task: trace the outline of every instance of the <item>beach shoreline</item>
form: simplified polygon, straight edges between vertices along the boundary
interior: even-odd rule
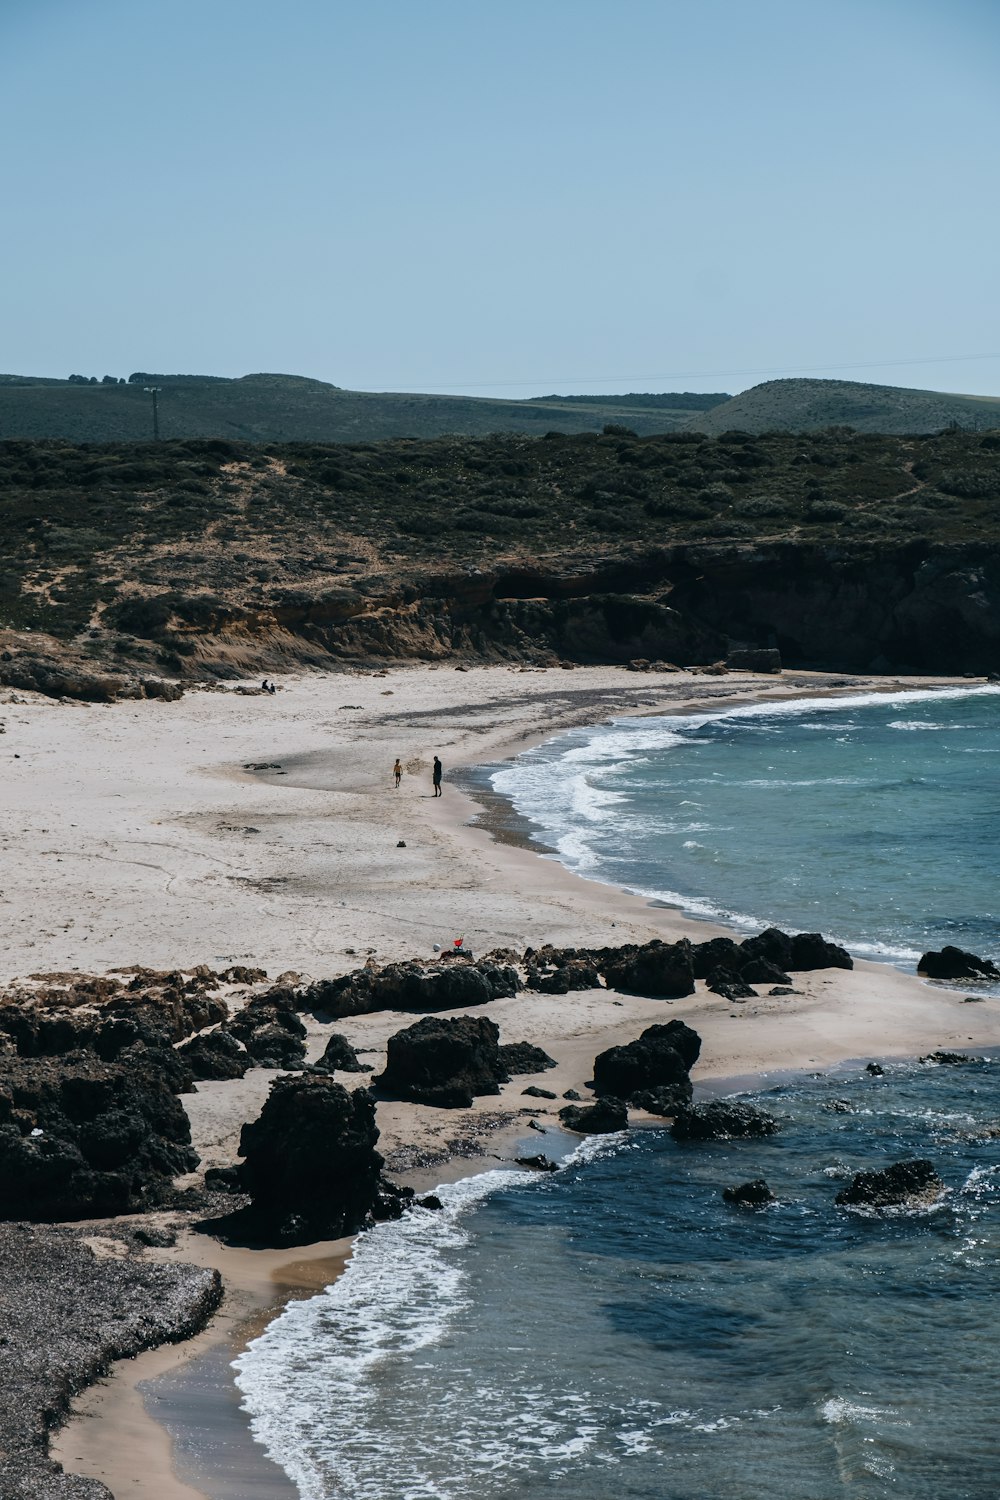
[[[143,705],[142,720],[130,705],[94,710],[18,701],[1,711],[45,723],[33,749],[48,749],[44,834],[51,845],[52,795],[79,775],[79,755],[58,741],[59,720],[85,717],[94,728],[93,758],[111,749],[134,771],[140,745],[149,765],[124,813],[134,819],[143,789],[156,786],[155,806],[138,812],[140,843],[159,825],[179,857],[158,866],[157,890],[165,917],[152,954],[136,954],[102,932],[98,923],[76,934],[57,921],[58,880],[33,921],[51,940],[30,943],[33,972],[148,961],[181,967],[220,958],[318,977],[360,965],[373,950],[381,963],[463,936],[471,948],[598,944],[717,935],[727,930],[582,877],[514,841],[497,842],[472,793],[449,783],[448,770],[503,760],[568,728],[625,715],[713,711],[741,703],[837,694],[976,685],[963,679],[849,678],[795,672],[773,680],[738,673],[724,679],[594,668],[568,674],[475,667],[456,681],[447,669],[413,669],[294,682],[264,717],[257,700],[224,693],[191,695],[179,705]],[[697,1081],[759,1077],[770,1069],[825,1069],[856,1056],[905,1057],[948,1044],[989,1046],[999,1040],[991,1006],[959,1010],[960,998],[879,963],[858,963],[853,971],[818,971],[798,977],[794,1007],[764,999],[739,1009],[705,991],[669,1007],[700,1031],[705,1046]],[[203,1236],[183,1236],[172,1256],[220,1266],[229,1291],[222,1313],[194,1341],[141,1354],[82,1397],[52,1447],[65,1469],[102,1478],[114,1494],[203,1497],[267,1494],[263,1452],[253,1442],[236,1457],[236,1490],[198,1488],[138,1388],[237,1343],[292,1296],[317,1290],[314,1274],[350,1245],[304,1247],[311,1252],[229,1252]],[[545,1078],[557,1094],[586,1081],[594,1054],[663,1017],[664,1002],[598,991],[559,998],[523,994],[482,1009],[500,1024],[504,1040],[530,1039],[556,1056],[559,1068]],[[425,1190],[438,1175],[464,1175],[481,1156],[458,1154],[456,1139],[471,1151],[504,1150],[526,1128],[518,1078],[496,1099],[477,1100],[457,1138],[455,1113],[380,1102],[381,1147],[394,1174]],[[194,1100],[193,1132],[205,1167],[233,1160],[234,1123],[215,1107],[221,1091],[203,1085]],[[405,789],[429,772],[430,738],[446,756],[445,797],[432,799],[429,786],[394,804],[387,783],[393,748],[407,750]],[[413,1017],[382,1013],[337,1024],[355,1045],[381,1051],[388,1035]],[[84,836],[57,860],[107,856],[96,845],[116,842],[113,826],[85,825]],[[128,906],[118,867],[96,899]],[[188,754],[158,783],[155,775],[184,740]],[[205,900],[216,923],[209,957],[204,948]],[[191,876],[208,858],[233,868]],[[237,754],[205,754],[206,729],[215,752],[225,739]],[[315,850],[317,824],[337,863]],[[14,950],[17,972],[26,973],[27,944]],[[272,1075],[255,1080],[261,1098]],[[271,1493],[286,1495],[271,1472]],[[265,951],[276,935],[277,961]],[[536,1113],[542,1123],[558,1101]]]

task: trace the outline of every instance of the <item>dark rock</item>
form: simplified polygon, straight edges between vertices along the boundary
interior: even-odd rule
[[[526,981],[527,988],[537,992],[556,995],[599,987],[600,977],[597,967],[588,959],[575,958],[569,959],[553,968],[545,969],[535,966],[528,966]]]
[[[307,1035],[307,1029],[297,1014],[295,998],[288,993],[281,993],[279,998],[273,998],[272,994],[254,998],[227,1023],[226,1030],[245,1043],[257,1031],[276,1026],[292,1036],[301,1039]]]
[[[768,991],[768,996],[774,998],[801,995],[802,992],[787,986],[775,986]]]
[[[140,1225],[132,1229],[131,1236],[134,1242],[142,1247],[155,1248],[173,1248],[177,1242],[177,1233],[174,1229]]]
[[[318,1070],[332,1072],[336,1070],[354,1072],[372,1071],[370,1067],[359,1060],[356,1050],[342,1034],[330,1033],[324,1052],[315,1065]]]
[[[243,1191],[241,1186],[240,1171],[238,1166],[211,1167],[205,1171],[204,1180],[207,1188],[225,1192],[239,1193]]]
[[[305,1062],[305,1046],[301,1038],[293,1034],[281,1024],[267,1024],[245,1033],[244,1042],[251,1066],[256,1067],[294,1070],[301,1069]]]
[[[725,1201],[743,1206],[754,1207],[759,1207],[775,1202],[775,1196],[764,1179],[755,1179],[737,1186],[724,1189],[722,1196]]]
[[[433,1211],[439,1211],[443,1208],[443,1204],[440,1198],[434,1194],[429,1194],[418,1198],[415,1200],[418,1206]]]
[[[853,960],[847,951],[841,946],[826,940],[818,933],[799,933],[792,938],[792,955],[790,964],[783,966],[795,971],[807,971],[835,967],[849,970],[853,969]]]
[[[377,1223],[399,1219],[407,1208],[411,1207],[415,1201],[415,1194],[413,1188],[401,1186],[381,1177],[370,1209],[370,1218]]]
[[[379,1191],[382,1160],[376,1148],[379,1133],[375,1123],[375,1101],[367,1090],[350,1091],[324,1076],[310,1075],[275,1079],[258,1120],[243,1127],[240,1144],[239,1186],[253,1198],[249,1217],[270,1242],[278,1244],[337,1237],[357,1229],[366,1219]]]
[[[545,1128],[538,1123],[536,1118],[532,1118],[527,1121],[528,1127],[545,1134]]]
[[[758,984],[790,985],[791,977],[775,964],[764,958],[756,957],[744,963],[741,972],[741,978],[747,985]]]
[[[514,967],[485,960],[471,962],[463,952],[446,962],[443,955],[432,963],[417,960],[378,968],[373,964],[343,977],[311,986],[303,995],[303,1003],[307,1009],[321,1010],[335,1017],[369,1013],[383,1009],[430,1012],[476,1006],[515,995],[520,988],[520,980]]]
[[[500,1084],[509,1080],[498,1046],[499,1029],[489,1018],[473,1017],[444,1018],[428,1016],[388,1039],[386,1070],[373,1081],[378,1087],[396,1096],[416,1102],[450,1108],[470,1106],[475,1095],[498,1094]]]
[[[943,1066],[956,1066],[973,1062],[977,1060],[969,1055],[947,1051],[937,1051],[923,1056],[918,1060],[923,1064],[931,1064]]]
[[[299,1002],[294,990],[275,988],[262,995],[255,996],[219,1031],[242,1042],[248,1056],[248,1066],[297,1070],[304,1066],[306,1028],[296,1012]]]
[[[501,1061],[507,1072],[512,1076],[542,1072],[557,1066],[557,1062],[537,1046],[524,1041],[516,1043],[502,1044],[499,1049]]]
[[[742,961],[739,944],[732,938],[719,937],[692,946],[692,963],[695,979],[707,979],[714,970],[721,968],[731,972],[738,972]]]
[[[712,970],[707,977],[707,986],[710,991],[717,994],[730,1001],[757,998],[756,992],[737,972],[719,966]]]
[[[884,1069],[880,1064],[873,1062],[869,1062],[866,1066],[865,1071],[870,1075],[874,1077],[879,1077],[884,1076]]]
[[[774,674],[782,672],[782,663],[779,650],[775,648],[765,648],[745,647],[732,649],[726,657],[726,666],[731,669],[760,673]]]
[[[937,1196],[945,1186],[930,1161],[926,1159],[901,1160],[882,1170],[857,1173],[849,1186],[837,1194],[835,1201],[838,1205],[878,1207],[897,1206],[925,1202]]]
[[[769,928],[739,945],[740,959],[738,965],[741,974],[745,974],[746,966],[752,961],[763,960],[781,972],[773,982],[787,982],[789,972],[820,969],[830,967],[853,968],[853,961],[845,949],[826,940],[819,933],[801,933],[791,936],[776,928]],[[770,974],[761,982],[772,982]]]
[[[562,1097],[565,1099],[576,1102],[581,1101],[582,1097],[578,1091],[572,1088],[570,1088],[563,1093]]]
[[[926,977],[939,980],[1000,979],[1000,970],[994,962],[965,951],[951,945],[947,945],[939,951],[929,951],[920,958],[918,965],[918,973]]]
[[[691,944],[686,938],[672,944],[653,941],[623,959],[606,963],[603,970],[608,986],[626,992],[656,998],[680,998],[695,992]]]
[[[172,1043],[180,1041],[196,1032],[225,1021],[229,1015],[229,1008],[225,1000],[218,996],[206,993],[204,976],[189,982],[181,972],[156,976],[166,982],[158,992],[143,991],[150,981],[146,975],[138,974],[133,982],[137,991],[114,997],[104,1006],[103,1013],[106,1018],[117,1016],[136,1024],[145,1038],[163,1037]]]
[[[553,1100],[558,1096],[553,1092],[534,1085],[531,1085],[522,1090],[522,1096],[527,1096]]]
[[[745,1103],[724,1099],[685,1108],[678,1113],[671,1128],[671,1134],[675,1140],[701,1142],[719,1140],[768,1137],[779,1130],[778,1122],[772,1117]]]
[[[699,1056],[701,1043],[697,1033],[680,1020],[673,1019],[669,1023],[654,1025],[643,1031],[638,1039],[626,1045],[611,1048],[595,1057],[593,1087],[598,1097],[613,1097],[628,1100],[638,1092],[666,1088],[690,1098],[689,1071]]]
[[[220,974],[220,978],[226,982],[234,984],[249,985],[266,980],[268,976],[265,970],[258,968],[237,965],[231,967]]]
[[[737,945],[736,961],[734,966],[742,973],[743,967],[752,961],[763,960],[785,972],[792,967],[792,937],[780,929],[771,927]]]
[[[26,1218],[54,1221],[140,1211],[165,1200],[174,1176],[193,1170],[199,1161],[191,1147],[188,1117],[157,1069],[143,1057],[125,1064],[107,1064],[85,1053],[56,1059],[22,1059],[12,1054],[0,1058],[0,1219]]]
[[[566,1105],[559,1112],[559,1118],[565,1127],[575,1132],[587,1134],[611,1133],[626,1129],[628,1122],[626,1104],[618,1099],[606,1097],[591,1106]]]
[[[691,1084],[687,1081],[675,1086],[666,1086],[651,1090],[639,1091],[630,1096],[629,1102],[648,1113],[663,1117],[673,1117],[691,1100]]]
[[[553,1172],[558,1170],[558,1164],[543,1154],[539,1154],[529,1156],[520,1156],[515,1158],[516,1164],[535,1170],[547,1172]]]
[[[200,1080],[219,1080],[242,1078],[251,1062],[248,1054],[231,1035],[224,1031],[216,1030],[197,1035],[176,1049],[191,1069],[194,1078]]]

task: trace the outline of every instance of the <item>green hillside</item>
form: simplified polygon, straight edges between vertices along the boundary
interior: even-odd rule
[[[162,387],[158,399],[160,433],[163,438],[227,438],[249,442],[372,441],[394,438],[426,438],[446,435],[479,436],[502,431],[541,435],[548,431],[571,433],[600,430],[607,424],[626,426],[641,435],[674,430],[688,420],[693,410],[729,400],[728,395],[702,396],[660,394],[508,401],[447,395],[357,392],[303,377],[258,373],[233,380],[215,377],[150,375],[124,383],[93,383],[0,376],[0,440],[60,438],[76,442],[136,442],[152,437],[152,404],[143,386],[151,384]]]
[[[954,424],[964,430],[979,431],[1000,427],[1000,399],[836,380],[784,379],[762,383],[707,411],[692,414],[686,426],[714,436],[733,429],[756,433],[774,430],[813,431],[836,425],[847,425],[859,432],[913,434],[938,432]]]

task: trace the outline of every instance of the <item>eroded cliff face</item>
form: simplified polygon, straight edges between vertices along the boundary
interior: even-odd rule
[[[291,589],[267,609],[250,610],[202,595],[165,596],[121,609],[118,625],[157,645],[168,664],[187,676],[215,667],[276,669],[296,662],[317,665],[360,660],[433,660],[452,655],[517,661],[546,655],[581,663],[623,662],[642,657],[690,667],[718,661],[736,644],[778,647],[785,665],[847,671],[990,672],[1000,669],[1000,549],[918,542],[893,548],[863,544],[802,545],[781,541],[762,544],[697,544],[657,549],[583,569],[512,568],[432,571],[389,586],[318,593]]]
[[[892,547],[868,544],[816,546],[782,542],[747,548],[692,547],[685,550],[682,570],[674,571],[673,606],[732,636],[778,645],[787,664],[848,671],[991,672],[1000,667],[1000,547],[915,543]]]

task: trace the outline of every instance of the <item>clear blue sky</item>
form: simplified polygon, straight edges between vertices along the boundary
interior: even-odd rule
[[[4,159],[0,259],[0,370],[38,375],[288,371],[359,389],[442,390],[517,396],[557,391],[738,390],[773,376],[805,373],[1000,395],[1000,88],[1000,2],[992,0],[440,0],[0,0],[0,134]]]

